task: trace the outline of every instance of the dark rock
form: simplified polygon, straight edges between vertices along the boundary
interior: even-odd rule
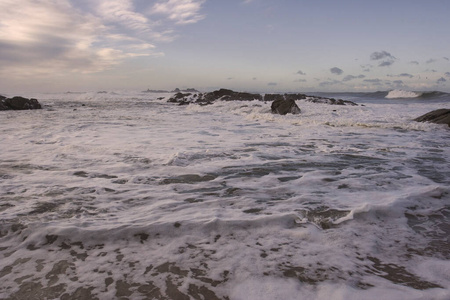
[[[7,98],[3,96],[1,96],[0,101],[0,110],[23,110],[36,109],[40,109],[42,108],[38,100],[33,98],[29,99],[22,97],[17,96],[12,98]]]
[[[207,93],[206,93],[204,97],[206,101],[224,100],[229,101],[235,101],[233,100],[242,101],[263,100],[263,97],[259,94],[250,93],[244,92],[237,92],[227,89],[222,89]]]
[[[307,96],[303,94],[265,94],[264,97],[264,101],[286,100],[299,100],[306,99]]]
[[[168,102],[173,103],[187,102],[188,97],[192,94],[190,93],[186,93],[186,94],[179,92],[172,96],[174,97],[169,98]]]
[[[211,103],[217,100],[238,101],[243,101],[262,100],[263,98],[260,94],[256,94],[243,92],[236,92],[231,90],[225,89],[221,89],[208,93],[200,93],[192,94],[193,92],[186,93],[178,92],[172,97],[167,101],[173,103],[180,103],[182,104],[197,103],[202,105],[213,104]]]
[[[289,99],[290,100],[279,99],[274,101],[273,100],[271,107],[272,113],[274,113],[282,115],[286,115],[287,113],[298,114],[301,112],[300,108],[296,105],[295,100]]]
[[[188,88],[184,90],[182,91],[184,92],[199,93],[199,91],[194,88]]]
[[[307,96],[304,94],[285,94],[284,97],[285,95],[285,100],[299,100],[306,99]]]
[[[264,97],[264,101],[270,101],[283,100],[285,99],[284,95],[280,94],[265,94]]]
[[[153,90],[147,89],[146,91],[142,91],[142,92],[147,93],[167,93],[170,91],[164,90]]]
[[[306,98],[306,101],[314,103],[326,104],[335,105],[346,105],[357,106],[359,105],[353,102],[352,101],[339,99],[337,100],[333,98],[317,97],[315,96],[313,97]]]
[[[181,92],[190,93],[199,93],[199,91],[194,88],[189,88],[182,90],[181,90],[178,88],[175,89],[171,92],[173,93],[177,93]]]
[[[450,109],[438,109],[425,114],[415,119],[414,120],[414,121],[421,122],[430,122],[438,124],[447,124],[450,128]]]

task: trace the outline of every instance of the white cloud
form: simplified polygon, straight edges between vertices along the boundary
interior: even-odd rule
[[[0,75],[19,78],[25,76],[52,76],[61,73],[67,74],[71,72],[84,73],[100,72],[114,67],[128,58],[143,56],[161,56],[165,54],[156,50],[155,42],[164,41],[172,41],[175,37],[174,31],[167,23],[150,19],[148,15],[136,11],[132,0],[103,0],[78,2],[77,0],[21,0],[19,5],[15,0],[0,0],[0,7]],[[169,19],[173,16],[177,24],[189,24],[203,17],[198,12],[203,1],[170,0],[155,4],[170,14]],[[153,7],[148,2],[147,8]]]
[[[200,13],[201,7],[205,0],[168,0],[166,1],[161,1],[157,3],[153,6],[152,12],[156,14],[161,14],[165,15],[172,21],[179,25],[196,23],[206,17]]]
[[[0,72],[16,74],[24,73],[28,74],[49,72],[62,69],[69,70],[82,69],[86,71],[98,71],[112,64],[112,52],[103,51],[102,47],[94,48],[93,44],[97,39],[97,34],[101,34],[105,29],[99,20],[91,15],[82,14],[74,9],[67,0],[51,1],[41,1],[23,0],[18,6],[16,1],[10,0],[1,0],[0,5],[0,47],[2,51],[0,58],[3,67]],[[115,57],[123,55],[116,52]]]
[[[151,29],[150,28],[149,19],[143,15],[139,13],[133,11],[134,9],[133,4],[131,0],[101,0],[96,8],[97,14],[107,21],[121,24],[126,27],[133,30],[147,31]]]

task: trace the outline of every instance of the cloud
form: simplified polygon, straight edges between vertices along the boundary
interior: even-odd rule
[[[1,51],[0,60],[0,75],[19,78],[26,76],[50,76],[61,74],[98,72],[110,69],[121,63],[128,58],[143,56],[163,56],[162,52],[156,50],[155,42],[173,40],[175,36],[170,24],[187,24],[200,20],[199,10],[203,1],[170,1],[160,2],[152,6],[158,8],[167,13],[162,20],[154,20],[149,18],[149,10],[141,9],[137,12],[132,0],[102,0],[92,1],[60,0],[21,0],[20,5],[15,0],[0,0],[0,47]],[[177,20],[171,22],[171,16]]]
[[[365,64],[367,65],[361,65],[361,69],[362,68],[364,72],[370,72],[373,67],[373,65],[369,64]]]
[[[389,66],[393,64],[395,62],[393,61],[385,61],[381,62],[378,66],[380,67]]]
[[[342,81],[347,82],[345,81],[350,81],[356,79],[360,79],[365,78],[365,75],[361,75],[355,76],[352,75],[348,75],[344,77]]]
[[[139,30],[144,32],[150,30],[150,23],[147,17],[140,13],[134,12],[133,2],[130,0],[100,0],[97,5],[96,10],[97,15],[101,16],[103,20],[113,23],[117,23],[122,25],[130,29],[135,30]]]
[[[370,55],[370,59],[373,60],[385,60],[381,62],[380,62],[378,66],[380,67],[389,66],[393,64],[395,62],[396,58],[388,52],[386,51],[383,51],[379,52],[374,52]]]
[[[450,59],[447,57],[443,57],[444,60],[449,61],[450,61]]]
[[[343,72],[343,70],[337,67],[334,67],[330,69],[330,71],[332,74],[341,75]]]
[[[436,62],[436,60],[434,59],[430,59],[426,61],[426,64],[430,64]]]
[[[275,82],[270,82],[266,85],[271,86],[277,86],[277,83]]]
[[[394,80],[396,81],[392,81],[392,84],[396,85],[398,87],[404,86],[404,82],[401,80]]]
[[[450,77],[450,72],[446,72],[445,75],[445,76]]]
[[[319,86],[323,87],[335,85],[337,84],[341,84],[341,82],[337,80],[328,80],[330,81],[326,81],[319,83]]]
[[[302,71],[300,69],[297,73],[296,71],[296,74],[301,75],[305,75],[307,74]]]
[[[438,84],[442,84],[446,82],[447,80],[444,78],[442,77],[438,79],[436,83]]]
[[[382,52],[374,52],[370,55],[370,59],[373,60],[387,59],[391,59],[395,60],[396,58],[390,54],[391,53],[384,51],[380,51]]]
[[[417,61],[410,61],[410,65],[411,64],[419,65],[419,62]]]
[[[294,80],[294,82],[307,82],[307,80],[305,79],[296,79],[298,80]]]
[[[160,1],[154,5],[152,11],[153,13],[166,15],[169,19],[180,25],[196,23],[206,17],[200,13],[202,5],[206,0],[169,0],[167,1]]]
[[[105,33],[105,28],[99,20],[89,15],[85,15],[73,9],[67,1],[41,1],[23,0],[19,6],[15,0],[1,0],[0,5],[0,46],[2,53],[0,60],[2,67],[1,72],[27,75],[48,73],[55,69],[83,70],[85,72],[94,72],[107,68],[115,63],[115,60],[127,55],[119,50],[113,51],[108,47],[92,47],[97,40],[97,34]]]
[[[374,85],[380,85],[382,84],[382,80],[378,79],[365,79],[364,82],[370,83]]]
[[[400,73],[402,74],[394,75],[386,75],[389,77],[402,77],[413,78],[414,76],[408,73]]]

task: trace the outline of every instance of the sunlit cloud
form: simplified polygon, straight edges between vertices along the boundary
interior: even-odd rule
[[[131,0],[101,0],[86,2],[84,6],[74,0],[21,0],[20,5],[15,0],[1,0],[0,5],[0,56],[1,74],[11,77],[32,76],[52,76],[60,72],[94,73],[110,69],[130,58],[149,56],[164,56],[163,51],[157,51],[155,43],[162,41],[169,42],[175,39],[175,33],[169,24],[149,18],[153,14],[145,9],[139,13]],[[153,6],[147,4],[148,8],[159,8],[161,12],[168,12],[169,22],[172,17],[177,19],[171,24],[187,24],[204,18],[198,13],[203,1],[171,1],[159,2]]]
[[[133,30],[137,30],[146,31],[150,30],[150,26],[149,19],[143,15],[134,11],[133,2],[130,0],[100,0],[96,10],[98,15],[100,15],[104,20],[115,24],[119,24]]]
[[[160,14],[165,15],[171,20],[180,25],[196,23],[206,17],[202,14],[200,12],[202,5],[205,1],[203,0],[169,0],[167,1],[161,1],[157,3],[153,6],[152,12],[156,14]]]

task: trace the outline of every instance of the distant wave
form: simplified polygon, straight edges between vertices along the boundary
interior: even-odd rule
[[[432,98],[436,98],[449,95],[448,93],[440,92],[441,91],[420,92],[415,91],[395,90],[390,90],[384,98],[393,99],[404,98],[402,99],[409,98],[428,98],[426,99]]]
[[[401,90],[391,90],[393,91],[389,91],[385,98],[391,99],[398,98],[417,98],[423,95],[422,94],[421,92],[416,92]]]

